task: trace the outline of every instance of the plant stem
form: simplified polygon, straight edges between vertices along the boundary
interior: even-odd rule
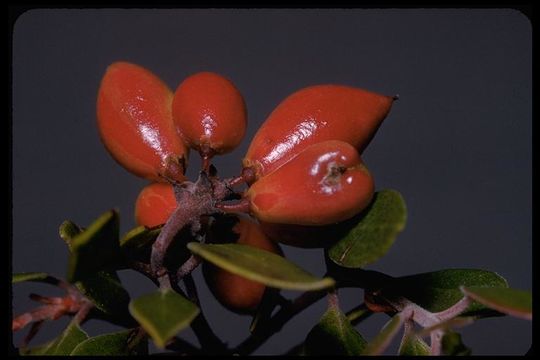
[[[305,292],[294,300],[281,308],[267,323],[264,328],[260,328],[256,333],[254,333],[233,349],[233,354],[245,355],[249,355],[265,342],[273,335],[281,330],[281,329],[289,320],[308,307],[322,298],[327,294],[327,290],[315,291]]]
[[[367,318],[373,314],[373,312],[367,308],[366,304],[364,303],[363,303],[358,306],[350,310],[345,314],[347,318],[352,325],[356,325]]]
[[[185,276],[191,273],[194,269],[198,267],[202,260],[201,258],[195,255],[191,255],[178,270],[177,272],[177,276],[178,280],[182,280]]]
[[[202,311],[199,314],[191,324],[191,327],[199,341],[203,349],[208,349],[210,354],[222,354],[227,351],[227,347],[213,331],[206,319]],[[197,289],[192,277],[190,273],[184,277],[184,282],[186,286],[187,294],[188,298],[200,307]]]
[[[189,219],[183,206],[178,206],[171,215],[163,227],[155,242],[152,244],[151,261],[151,271],[159,278],[165,275],[166,271],[163,264],[166,252],[174,237],[184,226],[188,224]],[[161,287],[162,282],[159,281]]]

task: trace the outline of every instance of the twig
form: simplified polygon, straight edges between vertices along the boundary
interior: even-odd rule
[[[171,215],[163,227],[155,242],[153,243],[151,257],[151,270],[156,275],[161,286],[162,282],[158,279],[165,275],[166,271],[163,264],[166,252],[175,236],[184,226],[188,224],[189,219],[183,206],[178,206]]]
[[[200,303],[195,283],[191,273],[187,273],[183,278],[184,283],[186,287],[186,290],[188,298],[198,306],[200,306]]]
[[[373,312],[367,308],[366,304],[364,303],[363,303],[358,306],[350,310],[345,314],[350,323],[354,326],[361,322],[373,314]]]
[[[191,327],[199,341],[203,349],[209,349],[210,353],[221,354],[227,351],[227,347],[213,331],[206,319],[202,311],[201,311],[191,324]],[[192,277],[190,273],[184,277],[184,282],[186,286],[187,293],[187,297],[191,299],[195,303],[200,306],[197,289]]]
[[[248,355],[268,340],[271,336],[280,331],[283,326],[291,319],[299,313],[328,294],[326,290],[320,290],[316,291],[305,292],[293,301],[288,304],[283,306],[267,323],[264,328],[260,328],[257,332],[252,334],[235,348],[233,350],[233,354]]]
[[[178,270],[176,275],[178,279],[178,280],[182,280],[185,276],[191,273],[194,269],[198,267],[202,260],[201,258],[195,255],[191,255]]]

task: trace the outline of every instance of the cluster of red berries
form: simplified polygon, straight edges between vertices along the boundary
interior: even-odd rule
[[[242,217],[234,230],[240,234],[240,242],[277,253],[280,249],[268,239],[265,234],[275,234],[275,226],[318,226],[336,223],[350,218],[368,206],[374,194],[373,178],[360,157],[392,105],[394,98],[347,86],[333,85],[316,85],[299,90],[288,97],[272,112],[255,135],[243,160],[242,174],[238,178],[249,187],[241,193],[249,213],[264,226]],[[231,81],[220,75],[208,72],[197,73],[185,79],[173,93],[158,77],[142,67],[126,62],[117,62],[108,67],[100,86],[97,105],[98,125],[101,137],[107,149],[122,166],[136,175],[154,181],[141,191],[136,203],[136,220],[138,224],[153,227],[164,223],[178,206],[173,185],[186,181],[185,174],[190,149],[198,150],[203,160],[203,170],[208,171],[211,158],[231,151],[240,144],[245,134],[247,119],[246,107],[243,97]],[[244,295],[245,304],[226,304],[231,308],[254,309],[258,301],[249,301]],[[235,281],[254,283],[247,280],[234,280],[230,278],[213,281],[240,289],[246,286],[232,286]],[[265,287],[257,283],[259,291],[254,291],[261,295]],[[221,274],[213,277],[230,276]]]

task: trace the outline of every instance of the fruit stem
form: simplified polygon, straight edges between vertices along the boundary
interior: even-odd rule
[[[178,206],[171,215],[163,227],[152,247],[151,258],[151,270],[159,280],[161,278],[167,273],[163,263],[164,261],[166,251],[177,233],[188,223],[188,219],[185,208],[182,206]],[[160,281],[160,288],[162,283],[161,281]]]
[[[226,213],[249,213],[250,209],[250,203],[249,199],[245,198],[235,203],[230,203],[224,204],[226,203],[220,203],[216,204],[216,208]]]
[[[203,172],[208,173],[211,165],[211,160],[215,154],[215,152],[212,148],[205,144],[200,145],[199,153],[202,161],[202,165],[201,167]]]

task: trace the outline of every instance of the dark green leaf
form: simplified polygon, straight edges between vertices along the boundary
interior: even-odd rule
[[[70,355],[79,355],[93,356],[97,355],[102,356],[106,355],[111,356],[148,355],[148,344],[146,336],[136,337],[137,329],[132,329],[119,332],[101,335],[87,339],[76,346]]]
[[[501,288],[495,287],[489,288],[474,286],[462,287],[463,293],[478,302],[490,308],[509,315],[530,320],[532,320],[532,294],[528,291],[514,289],[501,287]]]
[[[129,310],[132,315],[147,332],[151,336],[155,343],[159,348],[163,348],[169,339],[175,336],[178,332],[186,327],[191,323],[199,313],[199,309],[192,303],[172,290],[162,290],[138,298],[132,301],[129,305]]]
[[[69,355],[76,346],[88,338],[88,336],[79,326],[75,321],[72,321],[65,330],[61,333],[59,337],[52,341],[42,353],[44,355]]]
[[[448,331],[442,338],[442,352],[444,355],[457,356],[467,356],[471,355],[471,350],[462,343],[461,335],[457,333],[452,331]]]
[[[49,275],[47,273],[39,272],[27,272],[23,273],[18,273],[12,274],[12,282],[13,284],[21,282],[31,281],[38,282],[49,282],[45,280],[47,280]]]
[[[330,278],[326,278],[320,279],[307,272],[283,257],[264,250],[249,246],[237,244],[203,244],[192,242],[187,245],[190,251],[215,265],[232,273],[264,284],[268,286],[282,289],[297,290],[317,290],[330,287],[335,284],[334,280]]]
[[[305,355],[330,355],[337,356],[341,355],[350,356],[356,356],[361,355],[365,348],[367,343],[363,338],[350,323],[342,312],[337,308],[331,307],[326,312],[315,327],[309,332],[304,343],[304,351]]]
[[[433,312],[438,312],[446,309],[453,305],[463,297],[459,287],[463,286],[502,287],[508,287],[506,280],[496,273],[488,271],[476,269],[448,269],[437,271],[396,278],[394,288],[390,291],[405,297],[426,309]],[[463,315],[472,315],[476,311],[483,309],[484,307],[474,302]]]
[[[101,216],[85,230],[73,238],[71,244],[72,253],[70,253],[67,278],[69,282],[73,282],[83,279],[98,271],[103,270],[106,266],[118,261],[119,251],[119,242],[118,238],[119,226],[119,219],[118,214],[115,210],[111,210]]]
[[[68,220],[66,220],[60,225],[59,232],[60,236],[66,243],[67,244],[70,251],[72,250],[72,244],[73,238],[79,234],[84,230],[74,223]]]
[[[359,222],[351,229],[336,243],[329,249],[328,254],[332,261],[341,266],[352,268],[360,268],[372,263],[384,256],[394,242],[398,234],[404,229],[406,221],[407,213],[404,200],[400,193],[394,190],[383,190],[376,193],[370,206],[361,214]]]
[[[429,345],[425,343],[423,339],[413,332],[409,332],[403,336],[399,349],[399,355],[404,356],[425,356],[430,355],[430,349]]]
[[[128,292],[124,289],[116,272],[100,271],[82,280],[75,283],[77,287],[86,297],[92,301],[96,308],[105,314],[114,318],[125,317],[129,317],[128,307],[130,299]]]
[[[365,350],[364,355],[379,355],[383,353],[397,333],[400,329],[403,322],[401,315],[399,313],[393,316],[391,320],[387,322],[378,334],[370,341]]]
[[[143,247],[151,243],[156,239],[159,234],[161,230],[162,226],[157,227],[153,228],[148,228],[144,226],[139,226],[134,228],[127,233],[122,237],[120,241],[120,245],[122,249],[138,249]]]

